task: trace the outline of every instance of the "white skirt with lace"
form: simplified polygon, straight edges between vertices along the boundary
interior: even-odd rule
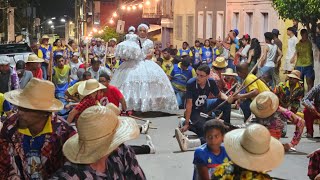
[[[146,112],[151,111],[158,111],[172,113],[177,110],[178,110],[178,106],[175,94],[173,89],[171,83],[166,75],[159,65],[154,62],[150,60],[144,60],[140,61],[129,61],[123,62],[120,66],[115,72],[113,77],[111,81],[111,85],[117,86],[123,94],[125,98],[127,105],[127,109],[130,110]]]

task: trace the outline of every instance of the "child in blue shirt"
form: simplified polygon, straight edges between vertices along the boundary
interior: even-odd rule
[[[218,120],[210,120],[205,123],[204,128],[206,143],[199,147],[195,150],[193,164],[195,165],[195,169],[194,173],[193,180],[207,180],[211,179],[211,177],[216,167],[221,164],[225,162],[229,161],[229,158],[224,147],[222,146],[224,135],[226,131],[223,122],[222,122]]]

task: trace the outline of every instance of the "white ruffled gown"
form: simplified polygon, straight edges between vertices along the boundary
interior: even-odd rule
[[[143,39],[134,34],[128,34],[126,37],[127,40],[118,45],[115,54],[117,58],[126,59],[115,72],[110,84],[116,86],[124,95],[127,105],[127,109],[130,110],[145,112],[152,111],[170,112],[172,113],[178,109],[178,105],[175,94],[170,81],[160,66],[153,61],[145,59],[146,55],[153,49],[153,42],[148,39]],[[139,38],[140,39],[142,50],[140,47]]]

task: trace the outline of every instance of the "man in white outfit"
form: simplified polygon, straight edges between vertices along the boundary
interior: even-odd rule
[[[286,55],[284,67],[285,73],[291,73],[295,65],[290,62],[295,56],[294,55],[296,51],[295,47],[298,42],[298,38],[295,35],[295,31],[297,30],[293,27],[289,27],[287,30],[287,35],[289,36],[288,43],[287,53]],[[296,62],[294,61],[293,61],[291,62]]]

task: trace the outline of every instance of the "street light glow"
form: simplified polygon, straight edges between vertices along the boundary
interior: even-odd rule
[[[121,9],[124,10],[126,9],[126,6],[124,5],[122,5]]]
[[[50,18],[53,20],[54,20],[57,18],[55,17]]]
[[[115,13],[114,11],[113,16],[113,17],[117,17],[118,16],[116,11]]]
[[[144,5],[140,4],[137,6],[141,9],[144,7],[142,6]]]
[[[128,6],[127,9],[129,11],[131,11],[131,6]]]
[[[52,30],[54,27],[54,25],[51,25]]]
[[[136,6],[134,4],[132,7],[133,10],[136,10]]]
[[[69,24],[72,25],[73,23],[74,22],[70,21]]]
[[[93,28],[93,32],[96,33],[98,30],[95,28]]]
[[[150,5],[150,1],[148,1],[150,0],[146,1],[146,5],[150,6],[148,5]]]
[[[114,23],[114,20],[112,19],[110,19],[109,23],[112,24]]]
[[[53,24],[53,22],[54,21],[50,20],[48,22],[49,26],[51,24]]]
[[[63,17],[60,21],[64,23],[66,22],[66,21]]]

